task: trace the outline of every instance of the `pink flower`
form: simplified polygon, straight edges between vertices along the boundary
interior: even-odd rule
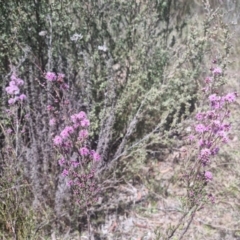
[[[219,130],[218,135],[221,139],[223,143],[228,143],[229,141],[229,139],[226,132],[224,131],[220,131]]]
[[[65,140],[62,145],[63,148],[67,151],[71,150],[73,146],[72,142],[69,140]]]
[[[69,172],[68,170],[64,169],[62,173],[63,176],[68,176]]]
[[[80,111],[77,115],[77,118],[80,120],[82,120],[86,118],[86,113],[84,111]]]
[[[72,122],[76,125],[76,128],[79,127],[79,122],[80,124],[82,120],[83,121],[87,116],[85,112],[82,111],[77,114],[73,114],[71,117]]]
[[[15,81],[17,78],[15,74],[13,73],[10,78],[12,81]]]
[[[195,128],[196,132],[203,133],[208,130],[203,124],[198,124]]]
[[[18,78],[17,78],[15,74],[12,74],[11,77],[10,86],[14,85],[19,86],[20,86],[24,85],[24,81],[22,79]]]
[[[205,140],[205,145],[208,149],[209,148],[211,147],[213,142],[211,140],[209,141],[210,140]]]
[[[67,183],[67,184],[70,188],[71,185],[73,185],[73,180],[69,180]]]
[[[211,181],[213,178],[212,173],[210,171],[206,171],[204,175],[205,178],[207,182]]]
[[[228,93],[224,98],[226,101],[230,103],[235,102],[236,98],[236,94],[234,93]]]
[[[77,120],[77,114],[72,114],[74,115],[70,115],[72,116],[70,117],[73,123],[77,123],[78,118]]]
[[[20,102],[21,101],[25,101],[27,98],[25,94],[21,94],[19,97]]]
[[[74,132],[74,130],[72,126],[66,126],[65,128],[66,132],[67,130],[69,134],[73,134]]]
[[[62,145],[63,141],[63,139],[59,136],[57,136],[53,139],[54,145],[58,146]]]
[[[16,82],[14,81],[10,81],[9,84],[9,86],[16,86]]]
[[[212,107],[215,109],[219,109],[223,107],[221,106],[223,106],[221,102],[214,102],[212,105]]]
[[[63,166],[65,162],[66,162],[64,158],[61,158],[58,162],[60,166]]]
[[[197,113],[196,115],[196,119],[200,121],[201,120],[203,119],[204,115],[204,113]]]
[[[64,139],[68,138],[70,134],[69,133],[69,132],[65,129],[61,131],[60,136]]]
[[[47,72],[45,76],[45,77],[47,80],[52,82],[57,80],[57,77],[55,73],[53,72]]]
[[[219,150],[220,150],[219,147],[216,147],[211,150],[211,155],[213,155],[213,156],[218,154]]]
[[[13,97],[15,98],[11,98],[8,100],[8,104],[11,105],[15,104],[18,100],[18,97]]]
[[[51,126],[57,125],[56,124],[56,120],[57,119],[54,118],[50,119],[49,124]]]
[[[211,151],[207,148],[205,148],[201,150],[199,158],[201,161],[203,165],[206,165],[209,161],[209,157],[210,159]]]
[[[205,142],[203,139],[200,139],[198,142],[199,147],[200,147],[204,146]]]
[[[207,111],[206,113],[206,117],[209,119],[213,119],[217,117],[217,113],[216,115],[215,111],[211,110],[212,111]]]
[[[82,140],[88,137],[88,131],[85,129],[83,129],[79,131],[79,140]]]
[[[74,129],[78,129],[80,125],[80,123],[74,123],[73,126]]]
[[[91,154],[93,158],[93,160],[98,161],[102,158],[101,157],[96,151],[93,150],[92,149]]]
[[[227,123],[225,123],[221,125],[221,129],[224,131],[229,131],[231,128],[231,124]]]
[[[62,73],[58,73],[57,79],[60,80],[64,78],[65,76],[66,75]]]
[[[82,156],[87,156],[89,153],[89,149],[85,147],[82,147],[82,149],[81,147],[79,151]]]
[[[88,127],[90,125],[90,121],[87,119],[83,119],[81,122],[81,126],[84,127]]]
[[[211,103],[211,106],[216,109],[220,109],[224,104],[224,98],[220,98],[222,97],[215,95],[217,94],[213,94],[209,96],[209,99]]]
[[[68,90],[69,89],[69,85],[65,83],[63,83],[60,85],[60,89],[64,90]]]
[[[71,164],[75,169],[80,163],[76,161],[72,161]]]
[[[24,81],[22,79],[18,78],[16,78],[15,82],[17,86],[23,86],[24,85]]]
[[[74,131],[73,127],[69,126],[66,126],[64,130],[62,130],[62,133],[61,131],[60,136],[64,139],[68,138]]]
[[[19,94],[20,90],[19,89],[16,85],[11,85],[13,86],[9,86],[5,88],[6,92],[11,95],[15,95]]]
[[[223,131],[219,131],[218,133],[218,136],[223,137],[227,136],[227,133],[226,132],[222,130]]]
[[[212,71],[214,75],[220,75],[222,73],[222,69],[219,67],[217,67],[212,70]]]
[[[209,157],[211,155],[211,151],[209,149],[205,148],[206,149],[202,149],[200,154],[202,158],[203,157]]]
[[[214,102],[220,100],[220,97],[215,94],[213,94],[209,96],[209,98],[210,102]]]
[[[215,134],[216,133],[220,130],[221,130],[221,122],[218,120],[214,120],[212,124],[212,130]]]

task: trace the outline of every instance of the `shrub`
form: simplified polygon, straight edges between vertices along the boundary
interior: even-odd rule
[[[2,122],[5,140],[3,148],[7,149],[9,145],[16,156],[15,160],[21,165],[21,179],[27,179],[32,189],[32,198],[28,202],[35,208],[54,209],[52,215],[56,214],[58,223],[64,213],[66,221],[74,223],[78,216],[73,216],[75,211],[71,201],[69,189],[62,177],[62,170],[58,163],[59,157],[64,154],[59,149],[59,156],[53,150],[52,140],[54,136],[68,126],[69,116],[82,112],[86,113],[91,123],[89,130],[89,138],[86,142],[89,149],[95,149],[102,159],[96,166],[96,174],[103,183],[107,169],[117,164],[123,165],[130,161],[132,167],[145,160],[148,152],[160,148],[167,147],[174,141],[174,137],[181,131],[182,123],[194,110],[199,100],[198,92],[201,88],[205,70],[209,67],[209,55],[215,54],[215,47],[222,54],[218,57],[224,70],[226,57],[229,52],[229,46],[225,45],[228,35],[224,25],[219,25],[214,31],[212,26],[217,23],[218,17],[215,12],[210,11],[203,23],[196,26],[197,21],[186,21],[180,17],[182,13],[175,9],[180,9],[188,16],[187,1],[108,1],[101,2],[88,0],[89,1],[56,1],[52,3],[32,1],[28,2],[5,2],[1,7],[2,28],[4,31],[1,55],[2,86]],[[20,88],[8,86],[10,76],[15,75],[25,80],[23,90],[27,101],[19,95]],[[8,101],[14,109],[14,115],[4,116]],[[71,134],[65,129],[61,136],[54,138],[55,145],[60,145],[62,136]],[[13,126],[13,138],[9,143],[6,128]],[[11,95],[17,94],[18,98],[7,99],[7,92]],[[2,155],[2,162],[7,162],[10,156]],[[217,42],[213,37],[219,34],[222,38]],[[74,151],[67,156],[73,158]],[[136,156],[139,162],[133,161]]]

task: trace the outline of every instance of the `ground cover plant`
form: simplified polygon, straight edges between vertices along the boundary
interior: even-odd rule
[[[200,6],[202,22],[191,13],[198,1],[191,4],[186,1],[90,1],[8,1],[1,4],[1,52],[0,56],[1,86],[1,147],[0,229],[2,239],[34,239],[60,238],[73,239],[76,232],[84,239],[184,239],[199,212],[217,199],[211,190],[217,170],[212,170],[221,146],[229,143],[228,133],[232,125],[231,105],[237,101],[237,92],[224,89],[228,81],[228,72],[231,43],[228,26],[223,22],[221,9],[212,9],[208,1],[203,1]],[[116,213],[123,216],[133,210],[143,215],[148,206],[155,206],[151,216],[160,211],[159,201],[170,203],[169,197],[174,197],[181,205],[174,209],[176,219],[153,225],[147,233],[125,231],[134,221],[127,220],[121,230],[114,221],[108,227],[109,220]],[[168,179],[158,167],[164,163],[169,164],[173,174]],[[176,186],[183,191],[171,193],[172,186]],[[134,197],[125,199],[127,191],[133,193]],[[180,153],[170,159],[175,149]],[[147,228],[145,223],[138,228]]]

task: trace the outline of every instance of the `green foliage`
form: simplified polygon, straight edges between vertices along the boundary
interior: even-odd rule
[[[54,1],[50,3],[30,1],[18,3],[13,2],[4,4],[1,8],[2,13],[11,10],[8,14],[2,14],[2,28],[8,51],[2,51],[2,59],[5,58],[5,63],[20,64],[19,68],[26,78],[30,64],[35,70],[34,76],[39,76],[39,71],[56,69],[65,73],[71,84],[76,90],[72,100],[86,105],[92,117],[93,126],[92,131],[95,138],[108,138],[108,149],[113,149],[112,153],[107,154],[105,147],[99,145],[99,150],[105,155],[113,156],[118,147],[115,143],[119,141],[128,131],[130,123],[136,118],[131,131],[131,142],[144,136],[160,121],[163,112],[168,113],[167,123],[164,128],[168,129],[193,109],[192,105],[196,99],[194,95],[196,91],[196,80],[199,75],[199,66],[204,48],[204,42],[195,49],[195,53],[190,52],[192,48],[182,57],[177,66],[179,73],[174,69],[171,76],[166,75],[169,71],[169,65],[177,53],[173,43],[169,44],[169,36],[174,32],[174,37],[178,43],[182,42],[178,24],[173,14],[171,9],[182,6],[173,1],[148,1],[144,3],[133,1],[106,1],[101,4],[89,1]],[[107,136],[101,134],[101,130],[107,132],[102,128],[111,128],[112,133]],[[75,41],[70,40],[75,33],[83,35]],[[190,57],[193,71],[185,64]],[[107,46],[107,52],[99,50],[97,46]],[[5,75],[9,68],[4,64],[1,68]],[[46,31],[46,35],[40,36],[42,31]],[[21,60],[24,51],[26,57]],[[138,135],[132,135],[133,130]]]
[[[17,239],[21,240],[28,239],[32,239],[35,233],[36,223],[36,214],[28,204],[31,204],[31,191],[30,184],[23,180],[21,171],[18,166],[13,167],[11,164],[16,164],[16,161],[13,160],[14,156],[13,157],[11,163],[5,163],[3,168],[4,174],[1,178],[0,191],[0,237],[3,239]]]

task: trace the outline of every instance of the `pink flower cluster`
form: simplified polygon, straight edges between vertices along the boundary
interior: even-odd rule
[[[47,72],[45,76],[45,77],[47,80],[53,82],[51,81],[56,81],[57,79],[57,77],[55,73],[53,72]]]
[[[8,101],[9,105],[14,105],[14,104],[19,102],[22,103],[25,101],[26,101],[27,98],[25,94],[21,94],[20,92],[20,88],[24,85],[24,81],[16,76],[17,75],[13,74],[12,73],[11,80],[9,83],[9,87],[8,85],[5,89],[8,95],[12,95],[11,96]]]
[[[204,175],[207,182],[212,180],[213,178],[212,173],[208,171],[206,171]]]
[[[235,102],[236,98],[236,93],[228,93],[227,95],[223,96],[219,96],[216,94],[212,94],[209,96],[209,100],[212,108],[215,109],[221,109],[224,105],[226,103],[231,103]]]
[[[45,75],[45,79],[49,81],[50,82],[56,82],[60,83],[60,89],[63,90],[67,90],[69,88],[68,84],[65,83],[63,79],[64,79],[65,75],[62,73],[57,73],[57,74],[53,72],[47,72]]]
[[[193,154],[197,154],[196,160],[194,162],[188,161],[187,171],[186,175],[187,183],[188,198],[190,206],[198,205],[204,203],[205,201],[214,203],[214,198],[212,194],[207,194],[205,187],[207,184],[213,180],[213,173],[209,171],[213,159],[219,152],[221,147],[225,144],[229,142],[228,134],[231,128],[231,125],[229,121],[230,113],[230,105],[236,101],[237,94],[233,92],[226,94],[217,94],[218,81],[222,78],[222,69],[216,66],[211,69],[211,76],[208,76],[205,80],[206,86],[203,88],[205,97],[204,102],[206,99],[208,109],[204,109],[204,111],[200,111],[195,115],[194,125],[191,127],[192,131],[188,141],[193,145]],[[213,64],[217,64],[215,60]]]
[[[212,69],[212,71],[214,75],[218,75],[222,74],[222,69],[220,67],[216,67]]]
[[[198,141],[198,145],[200,148],[200,152],[199,157],[203,164],[205,165],[209,162],[210,156],[216,155],[219,151],[219,147],[222,143],[226,143],[229,141],[228,137],[228,133],[231,127],[230,123],[225,121],[229,116],[230,112],[227,107],[228,103],[233,103],[236,99],[236,93],[231,93],[224,96],[219,96],[215,94],[210,95],[209,98],[211,110],[205,112],[201,112],[196,115],[196,120],[199,122],[195,126],[195,130],[197,137]],[[194,137],[190,136],[192,141]]]
[[[88,130],[86,129],[90,126],[90,122],[89,119],[87,119],[86,113],[82,111],[77,114],[74,114],[70,117],[71,121],[71,125],[67,126],[61,131],[59,135],[55,136],[53,140],[55,146],[60,147],[67,147],[65,146],[71,147],[71,143],[70,145],[66,145],[66,143],[72,142],[71,139],[72,141],[71,137],[78,135],[77,139],[78,141],[83,142],[87,139],[88,135]],[[56,120],[55,119],[51,119],[50,121],[50,125],[54,125]]]
[[[204,169],[210,164],[210,159],[218,153],[221,145],[229,142],[228,133],[231,128],[231,124],[227,120],[230,115],[229,104],[230,104],[236,101],[237,93],[229,93],[225,95],[221,96],[214,93],[209,95],[208,99],[210,106],[210,110],[197,113],[196,118],[197,123],[194,128],[196,133],[189,136],[189,140],[196,143],[199,149],[199,153],[198,158]],[[205,81],[207,85],[205,89],[205,93],[212,91],[213,81],[214,77],[207,77]],[[212,173],[204,170],[205,174],[205,179],[208,183],[208,181],[212,180]],[[215,67],[212,71],[214,75],[219,75],[223,72],[219,67]]]
[[[87,147],[87,139],[89,135],[87,128],[90,126],[90,122],[85,112],[81,111],[79,113],[71,115],[69,119],[69,123],[60,133],[53,138],[54,145],[61,156],[58,162],[61,167],[63,168],[62,175],[67,178],[68,186],[72,188],[77,196],[81,196],[84,190],[88,197],[89,198],[96,193],[97,189],[94,176],[95,172],[93,165],[93,163],[101,160],[100,155],[96,151],[91,149]],[[75,155],[74,160],[71,156]]]

